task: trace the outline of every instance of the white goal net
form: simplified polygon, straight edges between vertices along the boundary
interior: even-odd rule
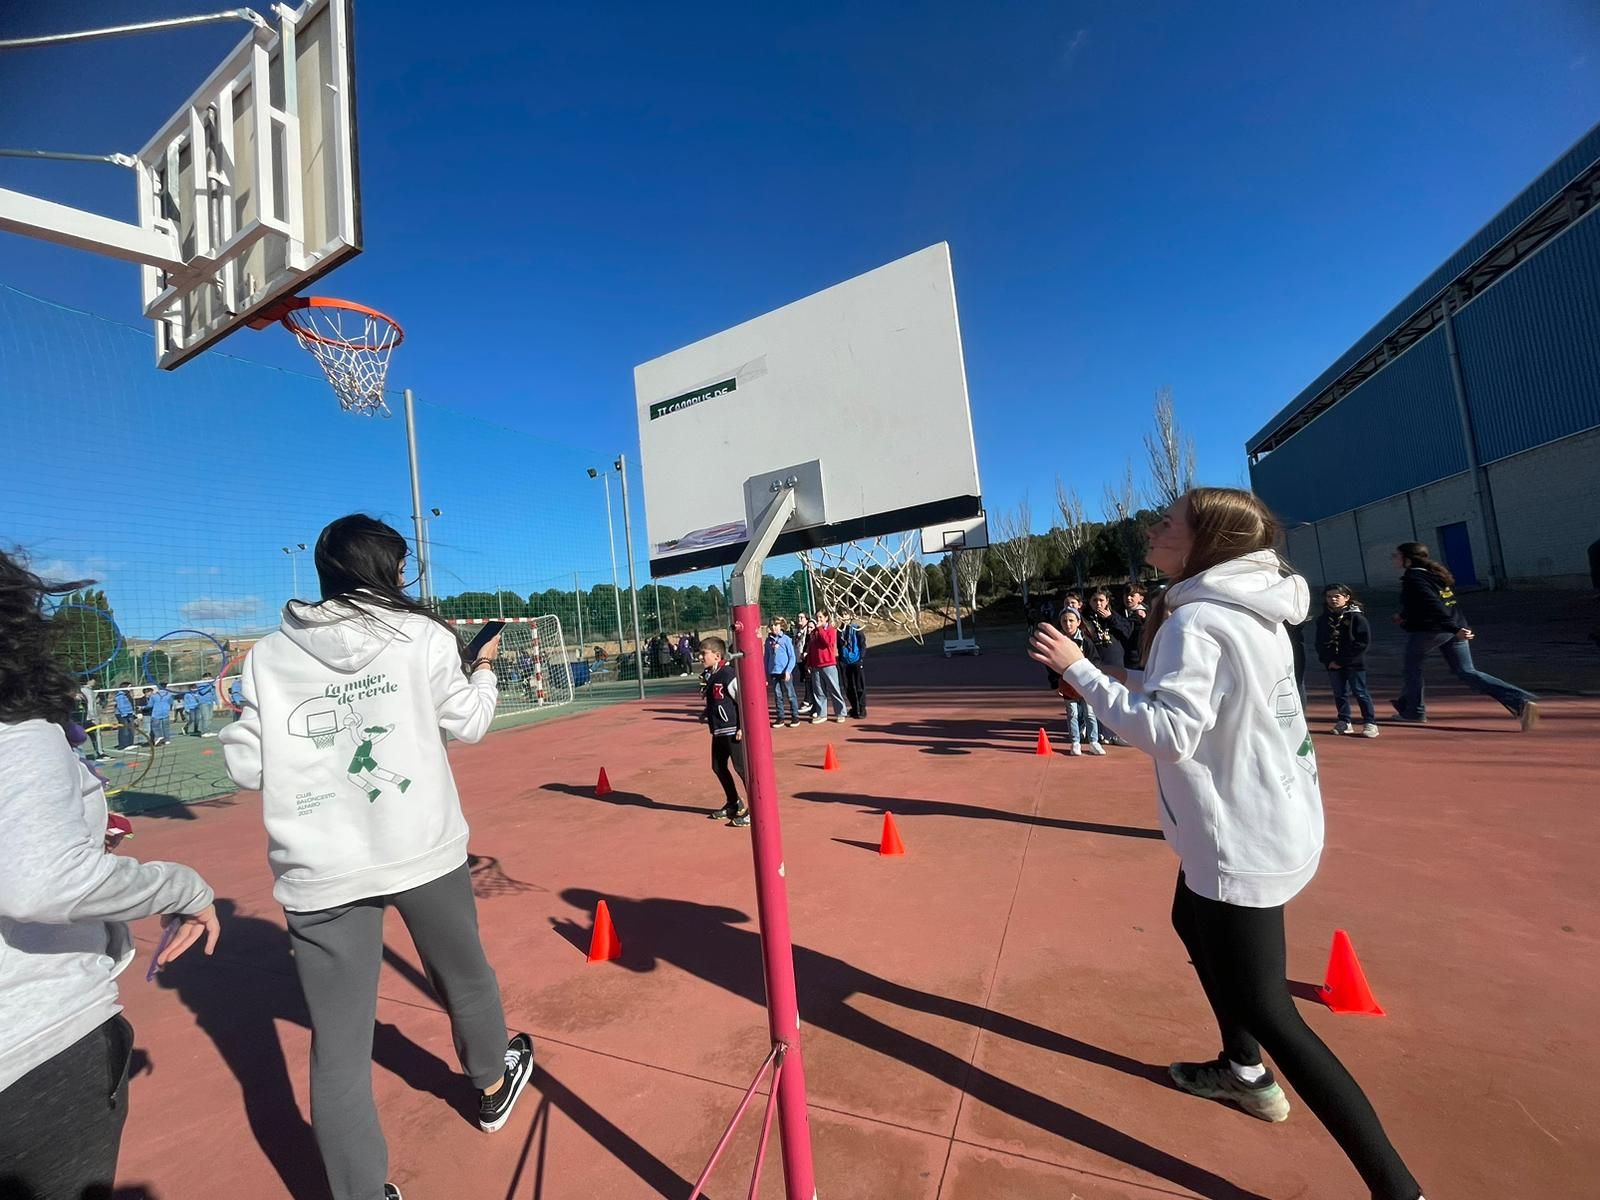
[[[494,667],[500,689],[499,714],[524,712],[572,703],[574,696],[573,671],[559,616],[547,615],[534,617],[507,617]],[[465,644],[469,643],[489,618],[451,620]]]

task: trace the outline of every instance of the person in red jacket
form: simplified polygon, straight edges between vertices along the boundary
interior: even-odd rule
[[[827,611],[819,610],[816,615],[817,619],[807,642],[806,659],[810,674],[811,692],[814,709],[811,719],[812,724],[825,722],[831,709],[836,709],[835,722],[845,723],[847,708],[841,689],[837,664],[837,632]]]

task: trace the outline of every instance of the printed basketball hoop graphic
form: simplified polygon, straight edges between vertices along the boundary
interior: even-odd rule
[[[390,354],[404,340],[403,328],[389,316],[356,302],[326,297],[298,297],[272,309],[251,323],[253,328],[264,328],[276,321],[292,332],[302,347],[312,354],[328,379],[343,410],[366,415],[392,416],[385,399],[385,386]]]
[[[298,704],[288,718],[288,731],[291,735],[310,739],[318,749],[326,749],[333,746],[345,723],[340,702],[326,697],[315,697]]]

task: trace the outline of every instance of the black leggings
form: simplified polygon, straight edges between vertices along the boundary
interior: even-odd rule
[[[1225,1058],[1242,1066],[1260,1065],[1262,1048],[1351,1160],[1376,1200],[1418,1200],[1421,1190],[1391,1144],[1367,1098],[1342,1064],[1302,1019],[1288,991],[1283,907],[1251,908],[1201,898],[1188,888],[1180,871],[1172,911],[1173,926],[1188,951],[1221,1033]]]
[[[734,737],[713,735],[712,740],[712,767],[723,788],[726,798],[725,810],[731,815],[736,814],[742,806],[732,772],[729,767],[730,759],[741,778],[747,774],[743,741]]]

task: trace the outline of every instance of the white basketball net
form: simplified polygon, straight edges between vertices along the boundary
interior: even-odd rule
[[[918,645],[923,641],[920,619],[925,580],[919,559],[920,537],[916,532],[803,551],[800,556],[821,592],[822,607],[835,614],[850,612],[860,616],[877,618],[905,630]]]
[[[378,314],[327,306],[310,306],[293,310],[285,316],[284,323],[294,332],[300,345],[316,358],[344,410],[364,415],[391,416],[384,390],[390,355],[402,336],[396,324]]]

